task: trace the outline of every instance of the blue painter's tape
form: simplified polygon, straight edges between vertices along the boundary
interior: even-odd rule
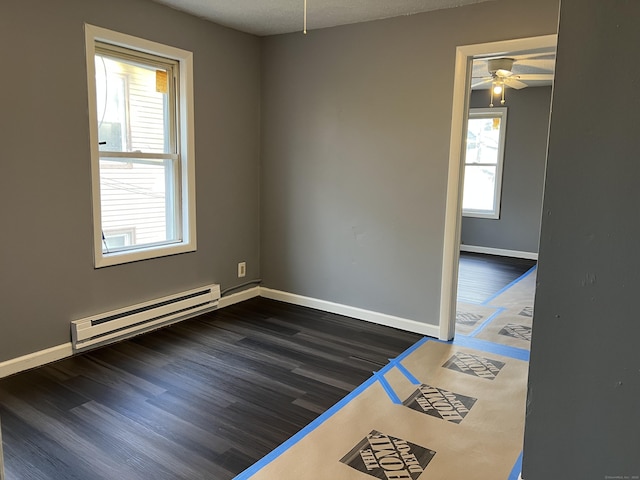
[[[518,480],[520,476],[522,468],[522,464],[523,456],[522,452],[521,452],[508,478],[508,480]]]
[[[391,400],[395,404],[402,404],[402,402],[386,379],[385,379],[384,375],[379,372],[374,374],[377,379]]]
[[[534,266],[518,278],[513,281],[493,295],[480,304],[483,305],[487,305],[496,298],[507,290],[526,278],[530,275],[536,270],[537,266],[535,264]]]
[[[471,337],[475,337],[485,329],[497,316],[506,310],[504,307],[500,307],[483,322],[472,332],[467,336]]]
[[[435,339],[428,337],[423,337],[423,338],[410,347],[402,353],[397,357],[396,357],[395,361],[401,361],[412,353],[420,347],[429,341],[433,341]],[[391,363],[384,367],[389,369],[393,366]],[[384,369],[380,371],[384,371]]]
[[[398,361],[395,361],[395,365],[406,378],[414,385],[418,385],[422,383],[405,367]]]
[[[424,337],[419,341],[410,347],[401,354],[392,362],[388,364],[341,400],[297,433],[250,467],[236,476],[233,480],[246,480],[276,459],[316,429],[375,382],[393,367],[393,363],[401,360],[405,358],[416,350],[421,346],[432,339],[428,337]]]
[[[475,338],[462,336],[456,336],[452,343],[453,345],[465,347],[496,354],[528,362],[530,354],[528,350],[505,345],[498,344]]]

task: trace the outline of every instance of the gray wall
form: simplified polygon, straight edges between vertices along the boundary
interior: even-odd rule
[[[211,282],[221,283],[223,287],[237,284],[236,263],[247,260],[248,278],[259,276],[260,174],[260,40],[144,0],[4,0],[0,1],[0,40],[2,64],[0,132],[0,221],[2,225],[0,263],[0,361],[71,341],[69,321]],[[198,252],[93,270],[89,140],[83,23],[85,22],[194,51]]]
[[[501,213],[499,219],[487,219],[468,217],[462,218],[461,244],[527,252],[538,252],[545,165],[549,122],[551,95],[551,87],[538,87],[519,90],[510,89],[506,92],[507,120],[504,164],[503,171]],[[472,92],[470,106],[474,108],[487,108],[489,101],[489,90]]]
[[[559,33],[558,62],[554,92],[540,247],[538,281],[531,355],[523,476],[526,480],[630,478],[640,475],[640,361],[638,307],[640,273],[638,206],[640,202],[638,147],[638,127],[640,123],[640,64],[636,60],[640,36],[640,1],[563,0]],[[612,91],[602,90],[602,81],[613,78]]]
[[[262,84],[262,269],[264,286],[433,324],[438,322],[455,51],[455,46],[555,33],[557,27],[558,1],[499,0],[458,8],[310,32],[306,37],[298,33],[266,38],[263,43]]]

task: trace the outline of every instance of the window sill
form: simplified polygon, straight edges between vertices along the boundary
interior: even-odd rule
[[[150,247],[133,250],[108,253],[102,253],[101,251],[95,255],[95,269],[111,266],[174,255],[196,251],[196,246],[194,241],[189,243],[183,243]]]
[[[464,212],[463,210],[462,215],[463,217],[478,218],[487,219],[500,220],[500,215],[498,211],[498,213],[490,212],[486,213],[480,212]]]

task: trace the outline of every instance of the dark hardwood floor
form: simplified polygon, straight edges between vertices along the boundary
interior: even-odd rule
[[[417,341],[422,336],[373,324],[260,298],[256,298],[155,332],[0,380],[0,405],[7,480],[22,479],[120,479],[230,479],[278,446],[370,377],[372,373]]]
[[[510,283],[518,278],[536,265],[536,260],[531,260],[465,252],[460,252],[458,291],[457,298],[459,302],[476,303],[481,303],[495,294]]]
[[[170,327],[0,380],[0,408],[7,480],[180,479],[228,480],[270,452],[371,376],[370,375],[420,339],[419,335],[302,307],[256,298]],[[533,262],[470,254],[461,255],[459,297],[461,301],[483,301],[529,269]]]

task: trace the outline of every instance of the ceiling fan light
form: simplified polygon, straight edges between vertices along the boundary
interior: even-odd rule
[[[490,105],[488,106],[492,107],[494,106],[493,99],[494,101],[494,96],[501,97],[501,104],[504,105],[505,103],[505,89],[506,91],[505,81],[501,79],[497,79],[492,82],[491,88]]]

